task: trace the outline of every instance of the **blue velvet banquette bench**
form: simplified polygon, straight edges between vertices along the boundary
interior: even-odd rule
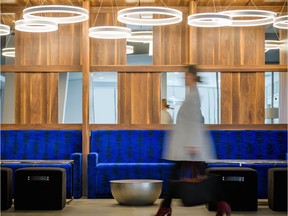
[[[172,163],[161,159],[161,154],[166,132],[163,130],[96,130],[91,132],[90,148],[90,152],[88,155],[88,175],[87,179],[88,191],[87,198],[107,198],[111,197],[110,184],[109,180],[124,179],[161,179],[166,180],[174,164]],[[164,182],[164,188],[167,187],[166,182]]]
[[[166,193],[167,182],[174,164],[170,162],[161,159],[162,150],[165,143],[165,137],[169,131],[163,130],[95,130],[91,132],[90,143],[90,153],[88,154],[87,169],[87,180],[88,198],[105,198],[112,197],[110,189],[110,180],[123,179],[160,179],[164,181],[163,188],[163,193]],[[218,159],[240,159],[285,160],[287,151],[287,130],[210,130],[211,135]],[[268,168],[279,165],[266,163],[268,164],[246,164],[245,166],[251,167],[256,169],[258,173],[258,198],[267,198],[268,182]],[[222,163],[208,163],[207,167],[224,166],[240,166],[240,164],[234,163],[220,164]]]
[[[36,166],[37,167],[58,167],[65,168],[66,172],[66,194],[67,198],[80,198],[82,195],[82,132],[79,130],[1,130],[1,166],[10,168],[14,171],[19,168]],[[33,161],[42,160],[52,161],[52,164],[43,162],[34,164],[22,162],[17,164],[17,160],[29,160]],[[73,160],[73,163],[61,163],[61,160]],[[6,163],[5,160],[13,160],[13,163]],[[53,163],[53,159],[57,161],[56,163]]]

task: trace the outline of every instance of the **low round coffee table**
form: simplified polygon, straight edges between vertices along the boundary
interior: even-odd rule
[[[111,188],[111,192],[114,198],[119,204],[126,205],[150,205],[154,203],[159,197],[162,191],[162,186],[163,182],[162,180],[142,179],[126,179],[122,180],[111,180],[110,183]]]

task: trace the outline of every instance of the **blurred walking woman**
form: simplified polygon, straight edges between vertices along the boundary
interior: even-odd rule
[[[175,169],[171,176],[171,180],[177,180],[183,178],[183,173],[191,172],[190,178],[196,178],[201,179],[201,176],[205,175],[205,160],[215,159],[214,150],[209,136],[204,127],[204,119],[201,112],[199,94],[196,83],[200,81],[200,77],[196,74],[194,66],[190,66],[188,70],[185,74],[185,83],[187,90],[185,100],[180,108],[178,112],[176,123],[173,129],[169,134],[163,154],[163,159],[169,160],[175,162]],[[170,216],[172,213],[171,204],[173,196],[173,189],[170,183],[170,188],[168,189],[168,193],[161,204],[156,216]]]

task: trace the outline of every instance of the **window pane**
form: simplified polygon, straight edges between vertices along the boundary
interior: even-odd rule
[[[58,111],[59,109],[58,116],[58,122],[61,123],[82,123],[82,73],[80,72],[69,72],[65,73],[59,73],[59,78],[58,89],[59,87],[58,96],[58,107],[59,105]]]
[[[219,111],[219,103],[220,99],[219,88],[219,74],[221,73],[213,72],[209,73],[205,72],[206,73],[198,73],[202,80],[202,82],[198,84],[198,88],[200,97],[202,114],[204,117],[206,124],[219,124],[219,118],[220,120]],[[184,78],[185,73],[181,72],[170,72],[168,73],[162,73],[162,99],[167,99],[167,102],[170,107],[167,110],[173,118],[173,122],[176,123],[177,115],[178,111],[182,104],[185,99],[186,91],[185,85]]]
[[[278,123],[279,123],[279,79],[280,75],[279,72],[266,72],[265,75],[265,123],[269,124]]]
[[[92,124],[117,124],[117,72],[92,72],[91,75],[90,103],[90,114],[89,118],[90,118],[89,122]]]
[[[15,55],[14,57],[10,56],[4,56],[3,53],[3,49],[8,48],[13,48],[15,49],[14,40],[14,34],[10,33],[12,34],[5,36],[1,36],[1,65],[14,65],[15,63]],[[15,50],[14,51],[15,54]]]
[[[14,82],[15,80],[14,75],[16,75],[12,72],[8,72],[10,73],[1,73],[0,76],[0,107],[1,113],[0,122],[6,124],[4,123],[8,124],[15,123],[15,87]]]
[[[145,26],[127,25],[127,27],[131,29],[132,33],[131,37],[127,39],[127,46],[126,50],[127,58],[127,65],[150,65],[152,64],[153,46],[153,27],[149,26]],[[128,52],[128,48],[133,50],[132,53]]]

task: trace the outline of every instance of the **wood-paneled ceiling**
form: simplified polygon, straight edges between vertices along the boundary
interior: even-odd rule
[[[238,7],[246,7],[248,6],[257,8],[260,7],[277,7],[276,11],[281,12],[287,14],[287,0],[85,0],[90,2],[90,7],[96,7],[101,5],[104,7],[131,7],[139,5],[144,6],[169,6],[173,7],[184,6],[188,6],[190,1],[195,1],[198,6],[217,6],[225,8],[237,6]],[[22,10],[26,7],[35,6],[43,4],[48,5],[53,4],[68,5],[81,6],[84,0],[1,0],[1,23],[12,26],[14,25],[15,17],[14,12]],[[284,8],[284,10],[280,9]]]

